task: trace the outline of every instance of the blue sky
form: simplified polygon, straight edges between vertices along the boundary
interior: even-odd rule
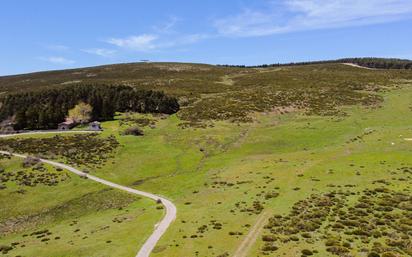
[[[0,5],[0,75],[4,75],[54,69],[62,69],[113,63],[141,61],[139,60],[190,62],[220,64],[255,64],[330,59],[345,57],[371,56],[405,58],[412,59],[412,0],[256,0],[252,1],[228,0],[185,1],[181,0],[87,0],[1,0]]]

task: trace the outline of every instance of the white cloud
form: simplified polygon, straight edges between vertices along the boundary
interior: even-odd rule
[[[275,12],[271,13],[265,13],[248,9],[244,9],[242,13],[235,16],[225,18],[221,19],[215,21],[215,26],[218,30],[219,34],[227,36],[257,36],[268,35],[287,31],[287,25],[277,25],[274,17],[277,16]]]
[[[97,55],[103,57],[111,57],[115,55],[117,51],[115,50],[108,49],[102,48],[93,48],[89,49],[85,49],[81,51],[91,54]]]
[[[175,47],[184,45],[193,44],[210,37],[209,35],[205,34],[169,35],[155,34],[142,34],[142,35],[126,37],[127,38],[112,38],[106,41],[106,42],[117,46],[123,48],[143,52],[147,52],[154,51],[167,48]]]
[[[272,2],[265,11],[246,9],[239,14],[232,16],[216,20],[214,24],[220,35],[239,37],[256,36],[261,36],[296,31],[357,26],[382,23],[405,19],[412,18],[412,1],[408,0],[283,0],[275,4]]]
[[[136,36],[132,36],[125,38],[112,38],[106,41],[108,43],[115,45],[119,47],[126,48],[139,51],[144,51],[142,52],[153,50],[157,47],[154,43],[154,42],[158,37],[157,35],[149,34],[144,34]]]
[[[157,25],[151,27],[151,32],[121,38],[113,37],[103,41],[105,42],[123,49],[141,52],[152,52],[164,49],[177,47],[196,43],[205,39],[213,37],[212,35],[200,33],[181,33],[175,30],[176,24],[183,20],[175,16],[170,16],[166,21]],[[93,53],[98,54],[94,51],[89,51]]]
[[[67,59],[63,57],[56,56],[53,56],[49,57],[41,57],[40,59],[44,61],[46,61],[54,64],[65,65],[70,65],[75,63],[75,61],[73,60]]]

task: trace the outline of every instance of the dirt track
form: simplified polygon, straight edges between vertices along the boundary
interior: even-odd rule
[[[366,69],[371,70],[375,70],[377,69],[362,66],[352,63],[341,63],[344,65],[350,66],[358,68]]]
[[[246,257],[251,248],[256,241],[257,238],[262,230],[269,215],[266,211],[260,215],[255,224],[251,229],[239,246],[233,256],[234,257]]]
[[[173,221],[175,220],[177,211],[176,206],[172,202],[165,198],[154,194],[138,190],[120,185],[97,177],[83,172],[70,166],[60,163],[44,159],[40,159],[41,162],[49,164],[53,166],[62,168],[67,170],[73,173],[78,175],[108,186],[114,188],[130,193],[141,196],[149,198],[155,201],[159,201],[160,200],[166,211],[166,214],[162,220],[156,226],[154,231],[137,253],[136,257],[148,257],[153,250],[157,243]],[[57,132],[29,132],[31,133],[14,134],[4,135],[0,135],[0,137],[10,137],[18,135],[31,135],[36,134],[55,133]],[[7,152],[8,151],[0,151],[1,154],[6,154],[21,158],[25,158],[28,156],[25,155]],[[60,132],[63,133],[69,133],[67,132]]]

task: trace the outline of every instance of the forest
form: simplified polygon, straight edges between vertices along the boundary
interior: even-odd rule
[[[218,66],[226,67],[249,68],[264,68],[273,67],[292,66],[309,65],[316,64],[339,63],[351,63],[356,64],[360,66],[371,68],[384,69],[412,69],[412,60],[389,58],[383,58],[367,57],[365,58],[347,58],[334,60],[314,61],[301,62],[283,63],[278,63],[258,65],[254,66],[238,65],[220,65]]]
[[[4,95],[0,99],[0,121],[9,119],[13,121],[14,129],[18,130],[27,129],[33,130],[42,129],[53,129],[57,128],[58,124],[64,121],[70,109],[80,102],[84,102],[89,104],[93,107],[91,115],[92,120],[104,121],[113,119],[116,112],[122,112],[129,111],[143,113],[158,113],[171,114],[176,113],[179,109],[179,105],[176,98],[167,96],[165,93],[151,90],[137,90],[129,86],[117,85],[76,85],[48,89],[32,92],[12,93]]]
[[[370,68],[387,69],[412,69],[412,60],[398,59],[390,58],[392,59],[384,58],[349,58],[347,59],[343,59],[339,60],[340,62],[347,63],[352,63],[357,64],[361,66]]]

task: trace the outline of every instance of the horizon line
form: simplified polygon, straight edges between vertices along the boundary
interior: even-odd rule
[[[306,64],[326,62],[338,62],[342,60],[349,59],[381,59],[403,61],[408,61],[412,62],[412,60],[404,58],[368,56],[361,57],[357,56],[358,57],[344,57],[333,59],[314,59],[303,61],[299,61],[277,62],[258,64],[255,65],[237,64],[207,63],[196,62],[192,62],[164,61],[160,61],[142,60],[138,61],[122,62],[102,64],[87,66],[82,66],[70,68],[60,69],[55,69],[31,71],[21,73],[7,74],[0,74],[0,78],[17,76],[21,76],[42,73],[65,71],[84,69],[95,68],[107,66],[121,65],[136,64],[146,64],[165,63],[184,64],[203,65],[235,67],[243,67],[247,68],[260,67],[267,65],[280,65],[284,66],[300,64]]]

